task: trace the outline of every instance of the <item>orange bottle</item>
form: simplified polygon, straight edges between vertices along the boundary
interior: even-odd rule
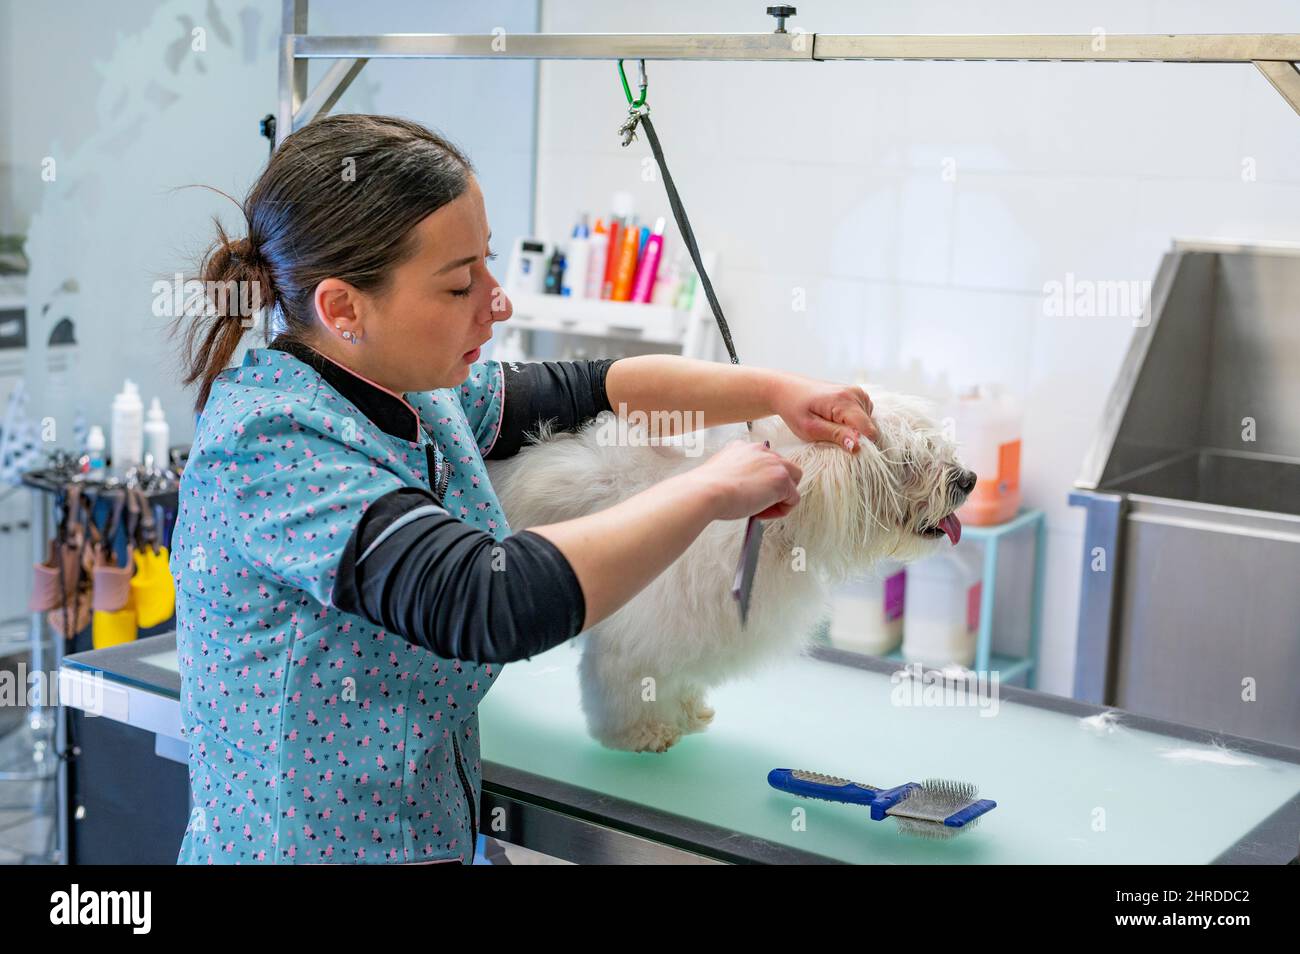
[[[619,241],[623,236],[621,219],[614,217],[610,222],[608,233],[607,252],[601,293],[600,298],[607,300],[612,299],[615,279],[620,251]]]
[[[619,236],[619,251],[611,299],[618,301],[630,301],[634,282],[640,245],[640,229],[634,218],[625,224]]]

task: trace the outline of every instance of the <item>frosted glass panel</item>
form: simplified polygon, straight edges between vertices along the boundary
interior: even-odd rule
[[[1223,751],[1125,727],[1100,736],[1075,717],[1001,700],[996,715],[986,716],[974,707],[912,707],[892,705],[890,677],[800,656],[761,675],[709,693],[717,715],[707,733],[687,736],[665,754],[636,754],[606,750],[587,735],[579,704],[575,647],[568,644],[524,662],[507,665],[480,708],[483,759],[817,854],[860,863],[1204,863],[1212,860],[1300,791],[1300,765]],[[765,776],[774,767],[806,768],[884,787],[936,776],[973,782],[1000,805],[972,832],[940,843],[898,834],[892,821],[873,823],[865,809],[794,798],[769,788]],[[806,809],[807,831],[792,831],[792,808]]]

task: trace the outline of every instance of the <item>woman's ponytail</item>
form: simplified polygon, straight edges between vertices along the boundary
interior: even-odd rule
[[[258,311],[273,304],[274,293],[269,270],[249,237],[231,241],[221,224],[216,221],[217,239],[204,256],[198,273],[203,293],[201,301],[188,300],[199,307],[187,307],[178,320],[184,323],[182,356],[185,385],[197,385],[196,410],[200,412],[206,403],[214,380],[230,362],[241,342],[245,332],[255,324]]]

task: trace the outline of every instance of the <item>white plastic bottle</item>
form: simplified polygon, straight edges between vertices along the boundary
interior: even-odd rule
[[[571,239],[567,257],[567,264],[562,281],[562,295],[573,298],[585,298],[587,293],[588,270],[591,256],[591,244],[589,228],[585,217],[575,229]]]
[[[156,468],[165,470],[169,466],[170,433],[159,398],[153,397],[144,428],[146,453],[152,456],[153,464]]]
[[[898,648],[903,638],[905,596],[907,575],[903,565],[891,561],[883,561],[867,579],[845,584],[835,589],[831,596],[832,613],[829,634],[832,645],[838,648],[876,655],[885,655]]]
[[[114,469],[122,472],[140,464],[143,458],[143,406],[136,384],[127,378],[123,391],[116,395],[112,404],[111,421],[111,459]]]
[[[539,294],[543,292],[547,266],[553,250],[549,243],[534,238],[520,237],[513,247],[507,271],[506,288],[510,293],[529,294]]]
[[[679,250],[668,269],[661,269],[655,281],[651,299],[651,304],[673,306],[683,267],[685,253]]]
[[[908,571],[907,611],[904,620],[902,653],[905,659],[928,667],[941,668],[954,664],[969,667],[974,664],[982,598],[982,554],[979,547],[963,543],[911,564]]]
[[[989,525],[1007,522],[1015,517],[1021,504],[1020,468],[1021,455],[1022,411],[1018,403],[997,384],[985,384],[960,393],[953,408],[955,435],[963,463],[977,474],[978,482],[972,494],[958,512],[958,518],[971,525]]]
[[[93,478],[99,478],[104,476],[106,469],[105,451],[106,441],[102,428],[98,425],[92,425],[89,430],[86,442],[86,450],[89,463],[89,475]]]

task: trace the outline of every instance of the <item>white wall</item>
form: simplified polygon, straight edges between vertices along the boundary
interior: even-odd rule
[[[258,119],[276,108],[279,0],[213,3],[197,0],[104,4],[96,0],[0,1],[0,227],[27,232],[30,273],[26,375],[34,418],[54,418],[58,444],[70,445],[75,412],[106,427],[111,397],[128,375],[140,383],[145,400],[161,395],[178,444],[192,436],[191,396],[181,391],[167,319],[153,315],[154,282],[193,272],[198,255],[214,236],[210,218],[216,214],[239,235],[243,218],[229,201],[208,191],[177,187],[202,182],[241,199],[265,164],[269,144],[257,134]],[[369,63],[337,110],[398,113],[438,128],[469,151],[483,182],[489,217],[502,236],[528,231],[531,215],[535,67],[530,63]],[[468,6],[447,0],[358,5],[342,0],[312,0],[310,29],[319,33],[535,30],[536,0],[500,0]],[[49,350],[45,344],[52,323],[66,314],[77,323],[78,347]],[[206,50],[191,49],[192,30],[205,29]],[[46,156],[56,160],[54,181],[41,178]],[[76,290],[58,290],[69,279]]]
[[[952,384],[996,378],[1025,397],[1024,484],[1027,504],[1047,510],[1050,528],[1041,688],[1066,695],[1071,691],[1083,517],[1065,503],[1133,329],[1131,317],[1055,318],[1044,315],[1044,284],[1067,276],[1099,281],[1150,280],[1172,237],[1300,240],[1300,119],[1251,67],[1156,64],[882,63],[677,63],[650,63],[650,106],[698,239],[721,253],[720,283],[742,361],[848,380],[863,369],[888,370],[917,360],[929,374],[945,374]],[[801,6],[791,25],[811,32],[904,33],[1300,32],[1300,9],[1290,0],[1236,2],[1014,0],[995,5],[915,0],[870,3],[826,0]],[[627,110],[616,74],[608,63],[554,62],[541,67],[537,229],[553,237],[565,235],[579,210],[605,210],[616,188],[634,191],[642,217],[668,213],[659,182],[642,180],[643,163],[654,163],[643,140],[624,151],[615,133]],[[545,0],[542,28],[549,32],[723,32],[771,30],[762,2],[669,0],[648,4]],[[795,289],[807,290],[806,312],[791,309]]]

